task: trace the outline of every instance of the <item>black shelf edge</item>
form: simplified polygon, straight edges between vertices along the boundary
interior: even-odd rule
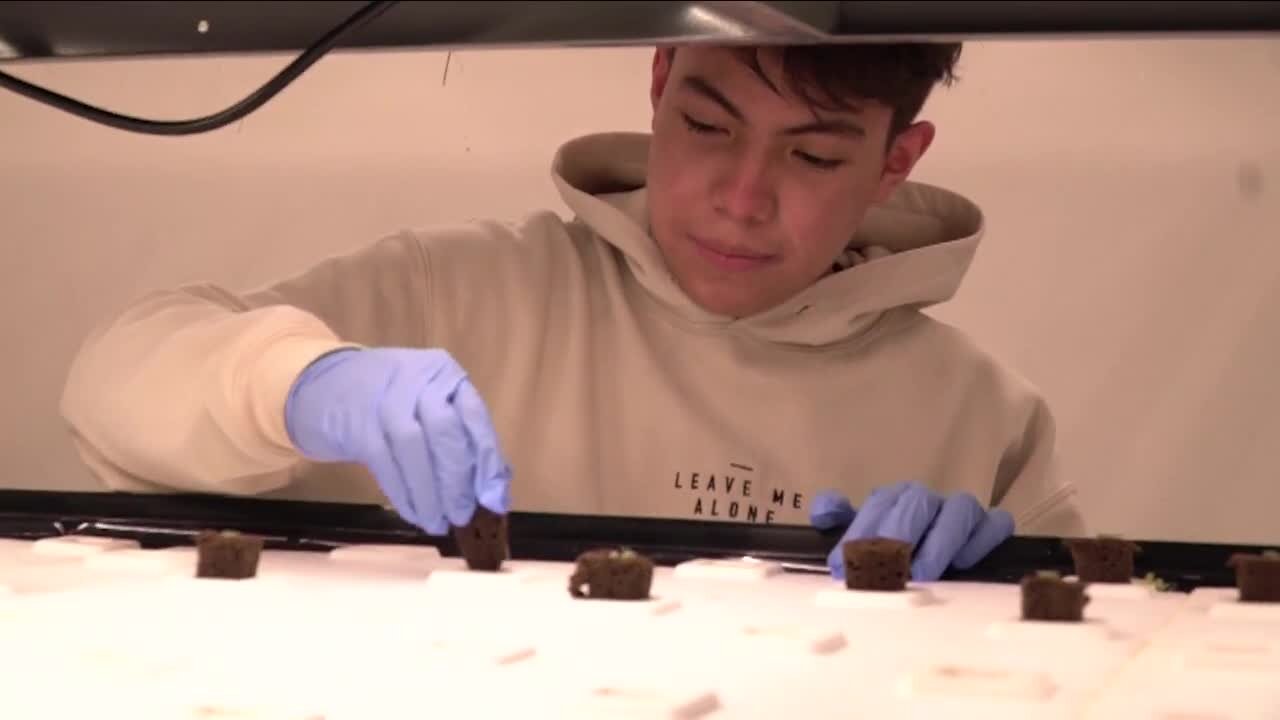
[[[349,543],[397,543],[434,545],[450,557],[458,554],[451,537],[430,537],[379,506],[188,494],[145,494],[0,490],[0,537],[33,539],[77,532],[135,539],[148,548],[190,544],[194,533],[205,528],[234,529],[267,537],[270,548],[323,551]],[[571,561],[584,550],[604,546],[627,546],[650,555],[658,564],[669,565],[696,558],[749,556],[805,565],[824,566],[827,552],[839,539],[838,532],[823,533],[806,526],[746,524],[689,520],[515,512],[510,515],[511,550],[515,559]],[[1258,553],[1269,548],[1255,545],[1195,543],[1132,539],[1141,548],[1134,561],[1139,577],[1151,572],[1178,590],[1233,586],[1236,578],[1226,562],[1234,553]],[[1008,540],[971,569],[949,571],[944,580],[1013,583],[1040,569],[1071,573],[1072,560],[1061,538],[1018,536]]]

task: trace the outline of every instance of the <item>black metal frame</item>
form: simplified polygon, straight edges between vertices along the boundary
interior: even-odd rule
[[[35,539],[74,532],[137,539],[147,548],[191,544],[194,533],[202,529],[233,529],[265,536],[269,548],[322,551],[347,543],[397,543],[434,545],[447,555],[458,555],[451,538],[427,536],[388,510],[377,506],[196,495],[140,495],[120,493],[69,493],[46,491],[0,490],[0,537]],[[603,546],[627,546],[647,554],[662,566],[695,558],[749,556],[803,565],[824,566],[826,553],[839,540],[839,531],[821,533],[809,527],[639,518],[516,513],[510,516],[511,551],[516,559],[570,561],[585,550]],[[1227,587],[1235,585],[1234,573],[1226,563],[1234,553],[1258,553],[1268,548],[1258,546],[1137,540],[1140,550],[1135,562],[1139,576],[1151,573],[1182,592],[1203,586]],[[1003,583],[1013,583],[1040,569],[1072,573],[1072,559],[1059,537],[1012,537],[976,566],[966,571],[950,570],[943,579]]]
[[[1109,35],[1142,36],[1180,34],[1271,33],[1280,31],[1280,3],[1268,1],[1150,2],[1113,0],[969,2],[962,1],[696,2],[613,0],[609,2],[509,1],[479,2],[402,1],[374,21],[356,30],[340,44],[347,49],[650,45],[663,42],[768,43],[878,41],[897,39],[971,39]],[[0,53],[3,59],[49,59],[176,54],[291,52],[303,50],[367,3],[356,1],[315,2],[280,0],[257,0],[252,3],[198,2],[5,2],[0,5]],[[201,20],[208,24],[205,33],[197,30]]]

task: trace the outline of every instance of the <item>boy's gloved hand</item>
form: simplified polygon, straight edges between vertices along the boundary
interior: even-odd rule
[[[305,457],[319,462],[358,462],[370,470],[400,516],[433,535],[445,535],[451,525],[467,525],[478,503],[499,514],[508,512],[511,471],[501,451],[487,409],[465,373],[446,351],[431,349],[374,348],[335,351],[315,361],[296,380],[286,405],[285,418],[290,438]]]
[[[1002,509],[984,510],[974,496],[967,494],[955,494],[944,498],[916,482],[905,482],[872,491],[861,509],[855,511],[847,498],[835,491],[825,491],[815,496],[810,509],[811,522],[819,531],[848,525],[841,539],[828,555],[827,564],[835,578],[844,579],[842,544],[847,540],[883,537],[909,542],[915,548],[912,567],[912,579],[918,581],[936,581],[951,566],[961,569],[970,568],[1013,534],[1014,524],[1011,514]]]

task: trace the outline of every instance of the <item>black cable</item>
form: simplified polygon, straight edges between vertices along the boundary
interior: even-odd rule
[[[295,80],[337,44],[344,35],[368,23],[395,5],[395,1],[371,2],[332,30],[302,53],[292,62],[249,96],[227,109],[201,118],[173,121],[156,121],[122,115],[96,107],[32,84],[0,71],[0,86],[37,101],[86,119],[118,129],[146,134],[163,135],[188,135],[211,131],[233,123],[255,111]]]

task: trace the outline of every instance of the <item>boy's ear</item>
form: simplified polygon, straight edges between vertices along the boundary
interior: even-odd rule
[[[914,124],[902,131],[892,140],[887,152],[876,199],[877,202],[884,202],[907,180],[914,168],[930,147],[936,135],[936,127],[931,123],[922,121]]]
[[[655,50],[652,65],[651,87],[650,91],[652,108],[656,111],[666,87],[670,74],[675,52],[675,47],[659,47]]]

